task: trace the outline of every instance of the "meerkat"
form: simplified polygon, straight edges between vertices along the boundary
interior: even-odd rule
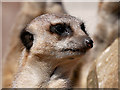
[[[18,72],[15,77],[15,79],[12,86],[14,88],[67,88],[71,86],[71,82],[70,79],[72,75],[72,72],[74,68],[78,62],[78,58],[82,57],[85,53],[87,51],[91,48],[93,47],[93,42],[87,33],[85,29],[84,23],[81,20],[69,15],[63,14],[64,15],[58,14],[46,14],[38,17],[33,20],[32,20],[30,24],[28,24],[26,28],[22,30],[20,37],[21,41],[24,45],[24,49],[22,53],[21,58],[19,62],[19,68]]]

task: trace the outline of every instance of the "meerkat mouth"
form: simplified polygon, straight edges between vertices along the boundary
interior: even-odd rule
[[[70,49],[66,48],[68,49],[63,49],[60,51],[65,52],[69,51],[74,52],[84,52],[84,53],[88,50],[82,49]]]
[[[79,49],[64,49],[61,51],[67,51],[78,52],[81,50]]]

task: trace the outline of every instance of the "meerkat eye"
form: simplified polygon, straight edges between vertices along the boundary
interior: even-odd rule
[[[23,44],[26,48],[28,50],[32,47],[33,43],[34,38],[33,40],[33,34],[30,33],[24,29],[21,33],[20,38]]]
[[[86,32],[84,23],[83,22],[80,26],[83,31],[87,34],[87,32]]]
[[[58,25],[52,25],[50,28],[51,32],[56,33],[60,35],[65,32],[65,28],[64,25],[60,24],[56,24]]]
[[[71,30],[70,26],[69,26],[65,24],[58,24],[54,25],[51,25],[50,28],[50,32],[55,33],[59,35],[64,36],[71,35],[72,34],[72,30]]]

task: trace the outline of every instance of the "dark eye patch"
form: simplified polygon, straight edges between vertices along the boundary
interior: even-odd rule
[[[20,35],[20,38],[23,44],[26,48],[28,50],[32,47],[34,38],[33,39],[33,34],[32,34],[24,29],[23,29]]]
[[[50,28],[50,32],[53,33],[54,33],[60,36],[68,36],[72,35],[73,32],[70,26],[64,23],[65,24],[61,24],[51,25]]]
[[[83,22],[80,26],[81,28],[85,33],[86,34],[88,35],[85,29],[85,26]]]

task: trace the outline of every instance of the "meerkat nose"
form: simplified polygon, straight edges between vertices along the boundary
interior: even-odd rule
[[[85,44],[88,48],[92,48],[93,46],[93,42],[90,38],[86,38],[85,40]]]

